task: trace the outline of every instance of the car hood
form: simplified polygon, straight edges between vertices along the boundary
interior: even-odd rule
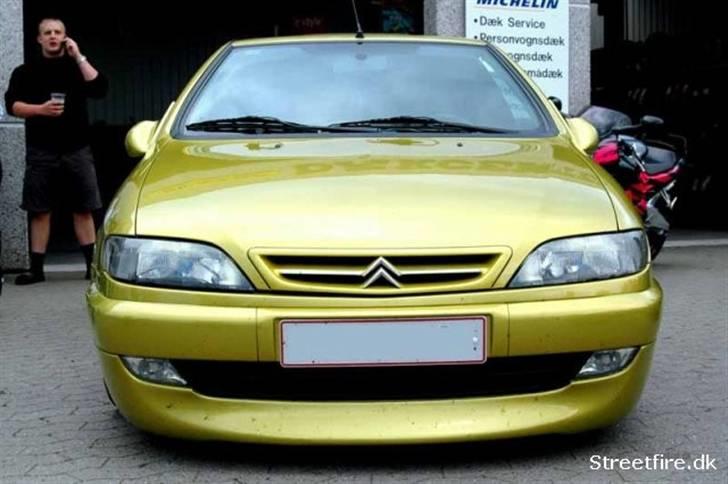
[[[562,138],[523,140],[468,138],[392,138],[370,139],[341,137],[325,139],[285,139],[264,142],[167,140],[155,155],[140,193],[136,221],[136,234],[207,241],[239,254],[255,247],[341,249],[391,248],[396,249],[501,246],[526,252],[545,240],[566,235],[609,231],[617,229],[614,208],[604,187],[587,159]]]

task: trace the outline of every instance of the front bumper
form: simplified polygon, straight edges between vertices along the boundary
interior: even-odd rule
[[[92,285],[87,296],[101,358],[104,378],[121,412],[136,426],[155,433],[184,438],[290,444],[375,444],[468,441],[551,433],[570,433],[609,425],[625,415],[637,401],[647,377],[660,318],[662,291],[648,272],[628,278],[585,285],[581,293],[568,289],[497,291],[476,294],[361,301],[336,299],[332,300],[275,296],[191,295],[188,304],[172,304],[183,299],[172,291],[135,288],[108,281]],[[476,315],[488,315],[488,357],[555,354],[637,346],[641,351],[623,371],[606,377],[577,381],[556,390],[516,395],[425,400],[323,402],[228,399],[205,396],[190,390],[142,382],[127,371],[118,355],[179,359],[246,361],[278,361],[278,322],[283,319],[378,318]],[[545,298],[545,291],[560,291],[564,299]]]
[[[466,441],[516,437],[549,433],[571,433],[610,425],[629,412],[637,401],[647,377],[653,349],[651,344],[643,347],[628,368],[613,376],[576,382],[560,390],[543,393],[503,397],[424,401],[362,402],[301,402],[230,400],[201,396],[188,389],[163,386],[142,382],[131,375],[116,356],[101,352],[104,377],[120,410],[135,426],[151,432],[180,438],[286,444],[404,444]]]

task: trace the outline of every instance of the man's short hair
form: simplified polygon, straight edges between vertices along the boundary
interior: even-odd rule
[[[64,30],[66,29],[65,23],[59,18],[51,16],[42,17],[38,24],[38,32],[41,33],[41,29],[43,24],[47,22],[53,21],[58,22],[63,26]]]

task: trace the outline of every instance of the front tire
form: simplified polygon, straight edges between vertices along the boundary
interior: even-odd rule
[[[649,230],[648,228],[647,234],[650,251],[652,260],[655,259],[662,249],[667,238],[667,231],[661,230]]]

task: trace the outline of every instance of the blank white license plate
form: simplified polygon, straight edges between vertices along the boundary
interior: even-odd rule
[[[282,367],[335,366],[384,366],[407,365],[470,364],[483,363],[486,359],[487,319],[483,316],[471,317],[420,319],[367,320],[281,320],[280,354]]]

